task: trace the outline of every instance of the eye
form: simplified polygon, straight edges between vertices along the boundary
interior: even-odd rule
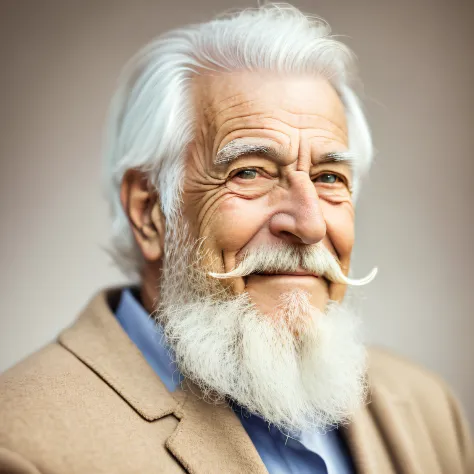
[[[243,168],[234,169],[226,180],[225,186],[231,191],[237,195],[247,198],[256,198],[261,196],[271,190],[273,186],[278,180],[273,176],[261,168]]]
[[[237,177],[241,179],[248,180],[253,180],[257,178],[258,174],[257,170],[253,169],[242,169],[233,176],[233,177]]]
[[[342,180],[337,174],[331,173],[324,173],[318,176],[317,176],[314,182],[316,182],[328,184],[334,184],[338,182],[342,182]]]

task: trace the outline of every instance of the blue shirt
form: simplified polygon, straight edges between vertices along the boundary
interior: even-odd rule
[[[256,415],[247,415],[235,407],[234,408],[262,460],[270,474],[307,474],[311,473],[322,474],[355,474],[350,456],[338,430],[333,430],[323,434],[312,432],[303,433],[295,439],[288,437]],[[125,289],[122,293],[120,302],[116,311],[116,316],[122,327],[141,352],[150,365],[170,392],[174,391],[179,387],[182,377],[179,372],[171,354],[165,343],[162,328],[154,322],[129,289]]]

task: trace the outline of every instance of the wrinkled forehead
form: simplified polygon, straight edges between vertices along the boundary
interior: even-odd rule
[[[196,119],[198,126],[207,128],[215,133],[224,122],[241,120],[242,125],[256,126],[256,122],[261,121],[266,118],[272,118],[292,127],[302,129],[321,126],[331,128],[338,128],[347,138],[347,124],[344,106],[338,94],[332,85],[322,77],[306,75],[278,75],[267,72],[236,72],[232,73],[216,73],[193,77],[192,92]]]

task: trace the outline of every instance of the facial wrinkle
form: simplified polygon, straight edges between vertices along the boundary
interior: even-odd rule
[[[237,116],[233,116],[227,119],[217,126],[215,130],[214,143],[218,142],[220,143],[223,139],[222,135],[226,136],[230,133],[248,129],[273,130],[276,132],[285,133],[280,129],[283,127],[273,126],[275,125],[279,125],[277,120],[267,113],[247,113]],[[214,152],[216,148],[214,144]],[[271,123],[276,120],[276,123]]]
[[[246,130],[261,130],[265,133],[274,133],[283,137],[285,141],[290,141],[296,133],[299,137],[304,130],[306,136],[308,130],[314,130],[315,135],[311,139],[319,138],[341,143],[347,143],[346,136],[341,136],[323,128],[294,128],[287,124],[282,122],[278,119],[267,117],[264,123],[252,123],[251,118],[242,124],[234,123],[240,119],[235,118],[228,121],[222,125],[216,134],[213,155],[215,156],[219,147],[225,139],[231,135],[231,141],[236,134],[238,138],[245,138],[239,136]],[[221,135],[225,133],[221,130],[225,127],[233,128],[232,132],[228,132],[221,139]],[[261,139],[268,139],[266,136]]]
[[[258,104],[258,100],[254,102],[260,106],[255,110],[250,111],[246,110],[236,115],[232,115],[232,120],[248,116],[248,117],[266,118],[275,120],[294,129],[302,129],[300,130],[315,128],[326,129],[336,135],[340,135],[339,138],[347,141],[347,128],[345,124],[343,125],[338,124],[325,115],[319,114],[301,113],[295,112],[279,107],[273,106],[271,113],[267,110],[267,104]],[[210,125],[213,125],[219,115],[223,114],[230,109],[226,109],[219,112],[214,118]],[[324,122],[319,126],[315,126],[315,122],[320,122]],[[217,127],[217,132],[221,127],[222,125]],[[246,101],[250,104],[255,101]],[[224,124],[230,120],[224,120]]]
[[[311,164],[311,148],[308,140],[303,137],[302,130],[298,129],[298,143],[297,156],[296,171],[303,171],[307,172],[309,178],[309,172]]]
[[[210,128],[214,126],[219,118],[234,109],[243,108],[242,112],[237,112],[237,114],[232,114],[232,118],[238,118],[243,117],[249,114],[249,105],[258,104],[258,101],[254,99],[250,100],[247,100],[235,105],[230,106],[220,110],[215,113],[211,120],[206,116]],[[261,104],[261,111],[259,107],[251,113],[254,115],[264,114],[268,112],[265,108],[265,104]]]
[[[218,210],[220,206],[227,200],[232,198],[237,197],[226,188],[222,189],[222,188],[217,191],[215,195],[206,200],[206,202],[201,208],[198,214],[197,218],[199,223],[198,226],[198,235],[203,236],[208,226],[212,223],[212,219],[215,214]]]
[[[283,122],[291,126],[302,130],[306,129],[317,128],[312,124],[307,125],[307,123],[313,121],[315,118],[317,121],[321,120],[325,123],[329,125],[330,131],[334,131],[332,129],[339,131],[346,140],[347,138],[347,130],[345,126],[338,125],[338,124],[326,116],[325,115],[304,113],[292,112],[286,109],[281,109],[281,112],[290,116],[288,119],[279,119]],[[290,118],[295,116],[295,119]]]

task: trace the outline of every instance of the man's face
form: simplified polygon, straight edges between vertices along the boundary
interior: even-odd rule
[[[131,172],[123,184],[122,202],[130,204],[130,218],[136,220],[135,235],[145,257],[151,262],[160,261],[159,272],[143,280],[149,288],[160,288],[159,298],[154,298],[154,313],[164,332],[181,373],[194,382],[213,400],[229,399],[285,430],[316,429],[339,423],[352,414],[364,398],[366,357],[365,349],[359,338],[357,316],[346,300],[341,304],[346,284],[360,285],[372,280],[373,274],[359,281],[346,278],[353,242],[354,213],[351,198],[351,170],[347,160],[347,133],[343,104],[327,81],[312,77],[273,77],[269,74],[239,73],[230,75],[202,76],[194,79],[195,139],[188,149],[180,214],[172,217],[165,223],[142,175]]]
[[[343,105],[333,87],[323,79],[312,77],[278,76],[246,72],[229,75],[201,76],[194,80],[194,102],[196,113],[196,137],[189,150],[183,193],[183,216],[194,238],[204,238],[203,249],[207,251],[207,263],[214,272],[230,272],[246,253],[256,248],[284,243],[306,247],[320,242],[337,257],[344,272],[348,271],[354,238],[354,212],[351,196],[352,173],[349,163],[333,159],[336,154],[348,151],[347,127]],[[227,281],[235,294],[247,292],[259,311],[266,314],[274,313],[282,294],[299,289],[310,295],[310,305],[323,310],[329,299],[339,301],[344,297],[345,286],[302,271],[291,274],[253,274]],[[256,146],[257,151],[241,153],[246,145]]]

